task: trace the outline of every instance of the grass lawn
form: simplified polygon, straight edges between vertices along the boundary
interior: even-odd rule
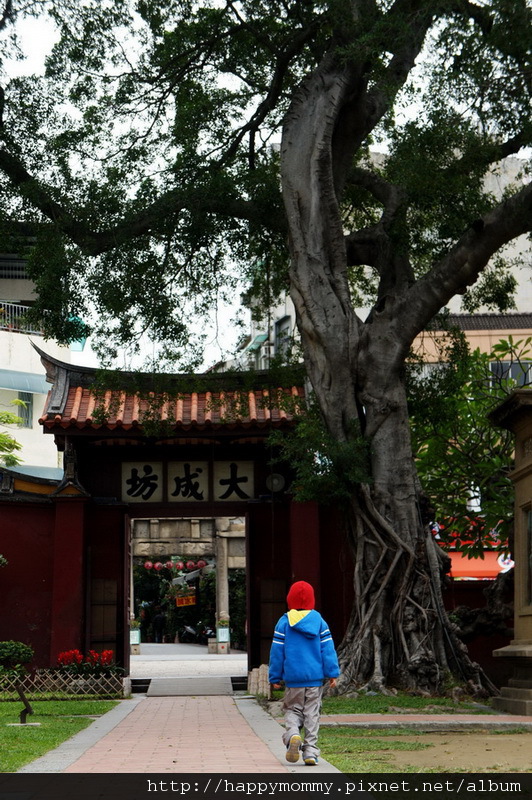
[[[16,772],[23,765],[41,756],[92,723],[92,718],[103,715],[117,705],[117,701],[93,700],[35,701],[31,703],[34,714],[27,717],[27,723],[40,723],[40,727],[27,726],[7,727],[11,723],[18,723],[20,711],[24,708],[19,700],[0,703],[0,773]]]
[[[394,750],[415,751],[426,749],[432,745],[417,742],[401,741],[401,736],[411,736],[415,732],[406,728],[402,729],[384,730],[345,728],[330,728],[320,727],[319,744],[322,756],[328,761],[344,773],[397,773],[397,768],[390,758],[389,753]]]
[[[502,772],[507,773],[532,772],[530,760],[532,732],[526,728],[501,731],[488,729],[476,730],[424,732],[407,728],[385,729],[362,729],[343,727],[328,728],[321,726],[319,737],[319,743],[323,758],[345,773],[434,773],[441,774],[449,772],[468,773]]]
[[[414,696],[400,693],[394,696],[374,695],[368,695],[362,694],[354,698],[346,698],[339,696],[327,697],[323,699],[322,714],[346,714],[351,713],[356,714],[393,713],[395,709],[400,709],[404,712],[409,711],[413,713],[477,713],[481,714],[490,713],[487,703],[480,704],[471,699],[465,699],[458,704],[451,699],[444,697],[430,697]]]
[[[492,713],[488,700],[479,703],[473,699],[465,697],[461,702],[456,702],[448,697],[433,697],[415,696],[404,693],[389,696],[381,695],[367,695],[362,693],[357,697],[351,697],[333,696],[324,698],[322,705],[322,714],[358,714],[395,713],[398,708],[404,713],[420,713],[443,714],[463,713],[474,714],[487,714]],[[281,700],[284,696],[284,690],[273,690],[272,695],[272,700]]]

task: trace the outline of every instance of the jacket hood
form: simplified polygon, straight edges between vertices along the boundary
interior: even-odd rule
[[[293,584],[290,589],[287,596],[287,603],[289,610],[295,609],[308,610],[314,609],[315,603],[314,591],[312,586],[308,583],[304,581],[298,581]]]
[[[312,610],[304,611],[290,610],[287,614],[290,627],[307,638],[313,638],[320,635],[321,617],[316,611]]]

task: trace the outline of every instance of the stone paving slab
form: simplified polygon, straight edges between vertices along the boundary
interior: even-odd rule
[[[72,764],[62,771],[69,773],[211,773],[287,773],[287,769],[249,725],[239,711],[233,699],[229,697],[176,697],[146,698],[118,725]]]
[[[152,678],[147,693],[147,697],[164,696],[193,696],[197,695],[208,696],[233,695],[232,683],[230,677],[210,676],[196,676],[194,677],[182,677]]]
[[[134,710],[143,697],[136,697],[122,701],[114,708],[95,721],[88,727],[73,736],[54,749],[19,769],[17,773],[55,773],[62,772],[68,766],[82,756],[87,750],[98,742],[118,725],[128,715]]]

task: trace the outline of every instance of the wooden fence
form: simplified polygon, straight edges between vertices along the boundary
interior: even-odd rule
[[[104,675],[96,677],[76,677],[51,669],[40,669],[36,673],[26,676],[20,682],[24,694],[31,700],[84,699],[101,699],[120,698],[124,697],[124,681],[121,675],[114,674]],[[17,680],[3,677],[0,681],[0,701],[15,700],[19,699],[17,688]]]

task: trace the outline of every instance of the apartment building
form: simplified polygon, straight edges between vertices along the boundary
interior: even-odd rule
[[[52,340],[43,341],[42,331],[29,324],[24,318],[35,299],[34,285],[27,275],[25,261],[19,254],[1,253],[0,258],[0,408],[5,411],[12,411],[21,418],[21,423],[12,429],[12,434],[23,447],[18,456],[23,460],[16,472],[27,473],[40,477],[58,478],[62,476],[62,455],[58,453],[53,437],[45,436],[38,421],[42,413],[50,386],[45,380],[45,372],[38,355],[32,345],[32,340],[52,356],[70,364],[73,350],[78,362],[84,348],[85,342],[76,342],[69,347],[61,346]],[[23,401],[23,407],[12,403],[17,400]]]

